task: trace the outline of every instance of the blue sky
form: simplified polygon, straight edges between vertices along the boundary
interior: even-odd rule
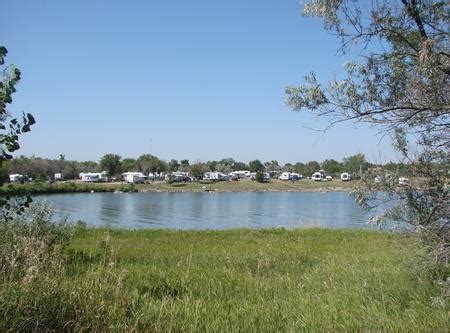
[[[381,162],[396,158],[389,143],[366,126],[342,124],[324,134],[308,128],[322,128],[327,124],[309,113],[294,113],[285,104],[284,87],[299,83],[304,74],[315,71],[319,79],[325,81],[339,75],[346,58],[336,55],[337,39],[323,30],[321,20],[302,17],[299,0],[160,1],[117,1],[107,0],[51,1],[44,0],[24,1],[2,0],[0,16],[0,45],[6,46],[9,52],[7,62],[16,64],[24,74],[9,110],[13,113],[25,111],[33,114],[38,121],[31,132],[22,138],[20,154],[56,158],[62,153],[67,159],[97,160],[104,154],[113,152],[125,157],[137,157],[143,153],[151,153],[165,159],[213,160],[229,157],[246,162],[253,159],[270,160],[275,159],[282,163],[333,158],[339,160],[354,153],[364,153],[370,161]]]

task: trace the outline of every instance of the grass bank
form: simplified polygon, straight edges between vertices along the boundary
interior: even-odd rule
[[[139,191],[140,192],[189,192],[209,190],[209,191],[228,192],[272,191],[341,191],[351,189],[353,182],[343,182],[339,180],[334,180],[330,182],[316,182],[308,180],[303,180],[294,182],[288,181],[273,180],[266,183],[259,183],[255,181],[244,180],[233,182],[217,182],[211,183],[197,182],[179,183],[169,184],[166,182],[156,182],[145,184],[130,185],[122,183],[90,183],[72,182],[68,181],[64,182],[45,183],[13,184],[4,184],[0,189],[0,194],[6,195],[29,194],[71,193],[80,192],[112,192],[116,191],[129,192]]]
[[[94,191],[95,192],[115,192],[113,191],[132,192],[137,191],[135,186],[126,184],[116,183],[98,183],[64,182],[56,182],[52,183],[40,182],[34,182],[32,183],[19,184],[13,183],[5,184],[0,187],[0,194],[5,195],[14,195],[37,194],[67,193],[88,192]]]
[[[258,332],[281,331],[362,331],[447,332],[447,311],[442,301],[435,297],[440,293],[429,273],[419,269],[417,248],[412,238],[397,234],[362,231],[313,229],[288,231],[280,230],[180,231],[145,230],[135,231],[88,229],[80,231],[65,250],[66,269],[52,274],[47,283],[43,277],[27,294],[15,293],[10,286],[4,285],[0,305],[0,312],[3,318],[0,330],[21,325],[29,330],[45,327],[70,330],[207,331],[239,331]]]

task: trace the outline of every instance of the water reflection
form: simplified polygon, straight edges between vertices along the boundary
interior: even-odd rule
[[[315,192],[281,192],[277,193],[263,192],[254,193],[130,193],[60,194],[35,197],[35,201],[46,200],[54,206],[56,218],[68,216],[71,221],[82,220],[93,226],[114,226],[129,228],[156,228],[191,229],[220,229],[250,227],[255,228],[283,227],[288,228],[311,227],[320,227],[341,228],[346,227],[359,228],[366,227],[368,216],[354,201],[346,192],[329,192],[325,193]]]

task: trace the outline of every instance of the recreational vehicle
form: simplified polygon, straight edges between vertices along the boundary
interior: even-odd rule
[[[234,177],[238,177],[240,179],[248,177],[250,177],[250,171],[246,170],[240,170],[238,171],[234,171],[229,174],[230,176]]]
[[[221,172],[206,172],[204,175],[204,179],[206,180],[219,181],[224,180],[228,180],[228,175],[225,174]]]
[[[107,182],[108,180],[106,171],[104,171],[100,173],[81,173],[79,174],[79,178],[84,182]]]
[[[350,181],[352,179],[351,174],[347,172],[343,172],[340,177],[342,181]]]
[[[311,179],[311,180],[316,181],[321,181],[325,179],[325,175],[324,172],[320,171],[318,172],[316,172],[312,174]]]
[[[145,181],[147,177],[141,172],[126,172],[122,174],[122,175],[125,181],[126,182],[131,184],[132,183],[145,183]]]
[[[289,172],[284,172],[280,175],[279,180],[290,180],[290,177],[291,173]]]
[[[23,182],[25,178],[22,174],[10,174],[9,176],[10,182]]]

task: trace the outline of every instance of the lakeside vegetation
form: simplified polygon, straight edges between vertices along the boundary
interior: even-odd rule
[[[447,312],[444,301],[439,297],[439,286],[433,282],[432,271],[425,270],[418,263],[420,252],[414,244],[414,238],[405,235],[357,230],[330,230],[316,229],[287,231],[283,229],[261,230],[195,231],[145,230],[135,231],[79,228],[74,238],[61,254],[61,260],[52,259],[45,268],[11,281],[5,279],[0,286],[0,318],[0,330],[67,330],[208,331],[380,331],[443,332],[447,331]]]
[[[170,184],[163,181],[157,181],[144,184],[129,184],[117,182],[113,183],[88,183],[67,181],[50,183],[44,182],[35,182],[22,184],[16,183],[3,184],[0,188],[0,194],[7,195],[41,194],[62,193],[105,192],[176,192],[199,191],[235,192],[258,191],[341,191],[350,190],[355,182],[345,182],[338,180],[317,182],[305,179],[297,181],[282,181],[274,179],[269,182],[260,183],[256,181],[247,180],[233,181],[207,182],[196,182],[174,183]]]

